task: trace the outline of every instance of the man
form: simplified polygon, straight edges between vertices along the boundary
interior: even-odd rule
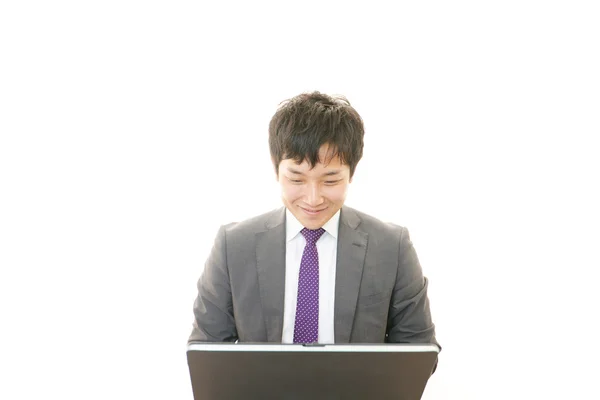
[[[198,283],[198,294],[194,306],[195,321],[189,341],[231,342],[330,343],[437,343],[427,295],[428,280],[424,277],[406,228],[384,222],[344,205],[348,187],[363,151],[363,120],[346,99],[314,92],[302,94],[282,103],[269,124],[269,145],[277,179],[281,186],[284,207],[245,221],[221,227]]]

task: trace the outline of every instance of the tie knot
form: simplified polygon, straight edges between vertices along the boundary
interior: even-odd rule
[[[326,231],[322,228],[316,229],[317,230],[312,230],[305,228],[303,228],[301,232],[305,238],[307,242],[313,245],[314,245],[323,234]]]

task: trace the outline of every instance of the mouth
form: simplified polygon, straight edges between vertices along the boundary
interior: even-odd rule
[[[308,209],[301,207],[300,208],[307,214],[313,216],[317,215],[324,211],[326,208],[326,207],[322,209],[314,210]]]

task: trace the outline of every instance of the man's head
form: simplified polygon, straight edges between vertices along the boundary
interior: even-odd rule
[[[333,97],[316,92],[299,95],[282,103],[270,122],[269,131],[269,143],[271,156],[278,181],[281,184],[283,203],[306,228],[315,229],[322,227],[342,206],[346,197],[348,185],[362,156],[363,148],[364,127],[361,117],[344,97]]]

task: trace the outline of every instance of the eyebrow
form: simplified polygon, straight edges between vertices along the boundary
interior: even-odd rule
[[[330,176],[339,174],[342,171],[340,170],[333,170],[325,173],[321,176]],[[289,167],[287,167],[287,170],[292,173],[298,175],[304,175],[302,172]]]

